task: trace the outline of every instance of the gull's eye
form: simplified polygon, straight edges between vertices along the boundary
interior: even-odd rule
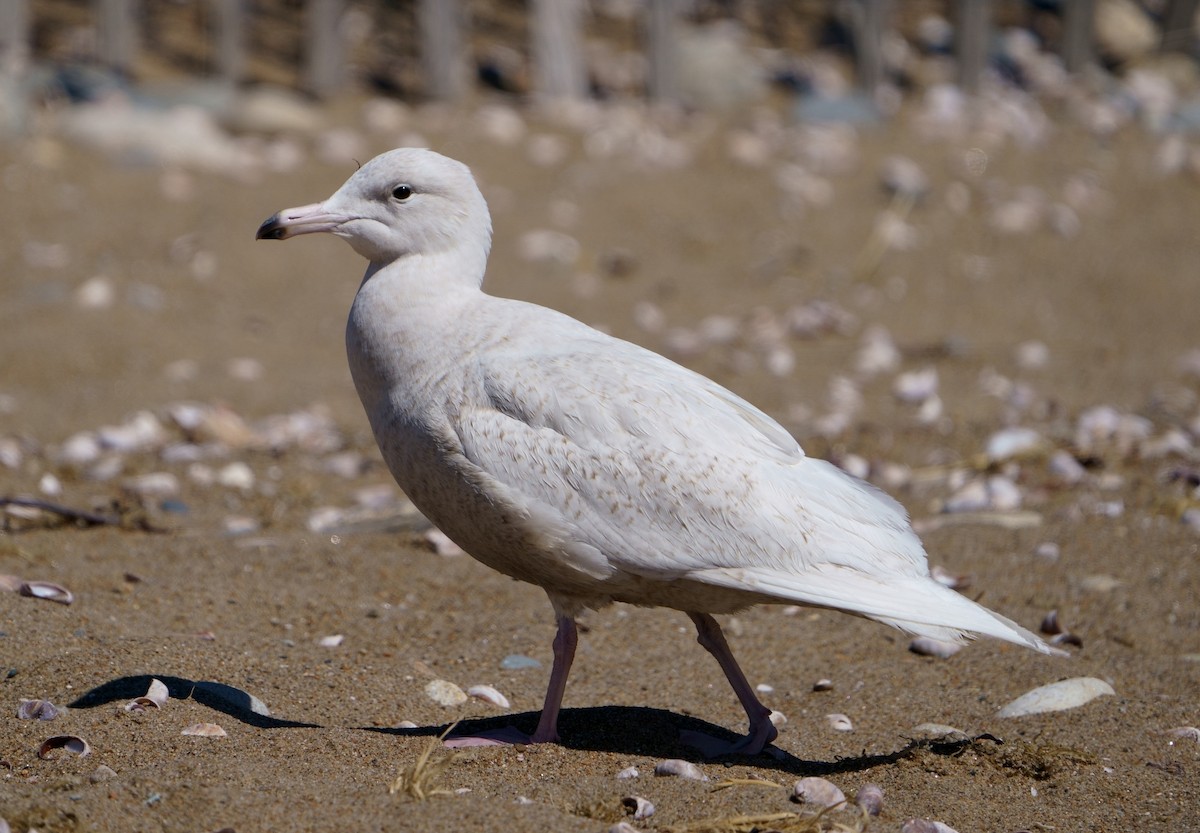
[[[401,184],[394,187],[392,191],[392,197],[399,201],[404,201],[410,198],[414,192],[411,186],[405,184]]]

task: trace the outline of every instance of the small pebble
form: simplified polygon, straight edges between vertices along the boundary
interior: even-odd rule
[[[332,648],[340,646],[344,641],[346,637],[342,634],[334,634],[321,637],[317,642],[318,646],[326,648]]]

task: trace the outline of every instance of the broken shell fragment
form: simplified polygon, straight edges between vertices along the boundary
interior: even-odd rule
[[[917,738],[954,743],[959,743],[970,740],[969,736],[963,731],[955,727],[943,724],[929,723],[922,723],[911,730]]]
[[[510,708],[510,702],[505,696],[492,686],[488,685],[474,685],[467,689],[467,695],[484,701],[499,708],[506,709]]]
[[[834,713],[824,716],[829,726],[836,731],[843,732],[848,732],[853,731],[853,723],[847,715],[839,713]]]
[[[227,737],[226,731],[218,725],[213,723],[201,722],[189,726],[183,729],[181,734],[185,736],[212,737]]]
[[[18,719],[28,720],[32,719],[46,721],[54,720],[61,714],[61,710],[49,701],[41,699],[20,699],[17,714]]]
[[[832,808],[843,804],[847,801],[844,793],[833,783],[823,778],[815,777],[805,777],[795,783],[792,796],[793,800],[806,804],[810,804],[824,808]]]
[[[23,581],[19,588],[19,593],[24,596],[44,599],[66,605],[72,604],[74,600],[73,594],[63,586],[51,582],[41,581]]]
[[[616,778],[621,780],[638,778],[640,776],[640,772],[636,766],[630,766],[623,769],[616,774]]]
[[[958,643],[939,640],[927,637],[913,638],[909,645],[909,650],[913,653],[924,656],[930,656],[945,659],[950,657],[959,652],[964,646]]]
[[[440,705],[447,707],[457,706],[466,702],[468,696],[460,687],[453,683],[445,680],[436,679],[429,682],[425,687],[425,694]]]
[[[1005,706],[997,712],[997,717],[1014,717],[1040,713],[1064,710],[1081,706],[1100,696],[1115,695],[1114,689],[1105,681],[1092,677],[1080,677],[1061,681],[1033,689]]]
[[[870,783],[860,787],[855,796],[855,804],[871,816],[878,816],[882,810],[884,799],[882,788],[876,784]]]
[[[821,678],[814,682],[812,687],[812,691],[817,692],[822,692],[831,690],[835,687],[831,679],[825,678]]]
[[[138,697],[128,703],[124,707],[126,711],[144,711],[150,708],[160,709],[169,698],[169,693],[166,685],[157,679],[152,679],[146,695]]]
[[[626,810],[632,812],[632,818],[636,820],[644,819],[653,815],[656,809],[653,803],[643,797],[635,795],[622,797],[622,804]]]
[[[695,781],[709,781],[708,776],[693,763],[679,759],[668,759],[657,763],[654,770],[655,776],[673,776]]]
[[[88,755],[91,751],[90,746],[85,740],[77,736],[61,735],[52,737],[43,742],[38,751],[38,757],[45,760],[50,758],[55,750],[62,749],[82,757]]]
[[[627,822],[621,821],[612,825],[607,829],[607,833],[641,833],[639,831]]]

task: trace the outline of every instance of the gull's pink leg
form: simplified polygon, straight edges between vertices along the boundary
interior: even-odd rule
[[[527,735],[513,727],[506,727],[469,736],[451,736],[444,741],[444,746],[456,748],[460,747],[558,742],[557,721],[569,673],[573,660],[577,643],[577,630],[574,618],[561,613],[557,617],[558,628],[553,643],[554,660],[544,704],[534,735]]]
[[[749,735],[736,742],[724,741],[699,732],[685,731],[681,733],[681,738],[685,743],[698,749],[708,758],[731,753],[754,755],[759,753],[777,737],[777,730],[770,720],[770,710],[761,703],[737,663],[716,620],[710,614],[688,612],[697,630],[697,640],[719,663],[747,715],[749,722]]]

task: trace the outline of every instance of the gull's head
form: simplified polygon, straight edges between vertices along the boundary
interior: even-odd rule
[[[347,240],[354,249],[372,263],[380,266],[410,255],[429,255],[447,252],[486,259],[492,234],[489,211],[468,167],[457,161],[425,149],[401,148],[376,156],[351,176],[333,195],[323,202],[280,211],[260,225],[255,239],[286,239],[301,234],[328,232]]]

